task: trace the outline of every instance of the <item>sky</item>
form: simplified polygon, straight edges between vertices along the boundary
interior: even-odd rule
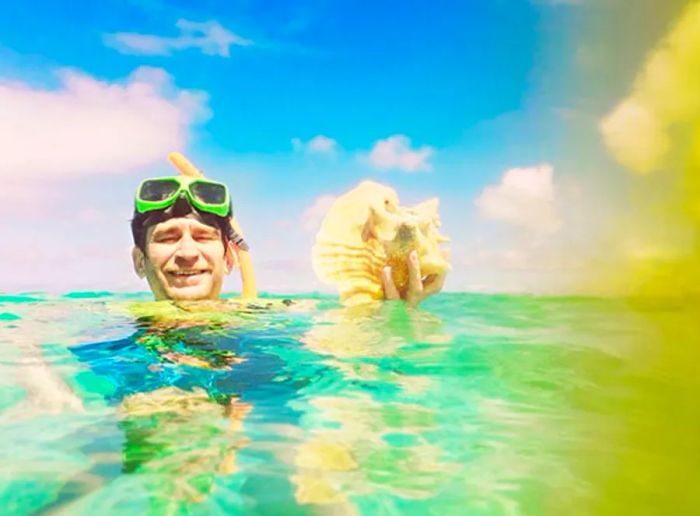
[[[235,212],[250,245],[260,290],[280,293],[334,291],[314,277],[310,254],[316,232],[332,200],[366,178],[395,187],[404,206],[438,196],[443,233],[449,237],[452,266],[444,290],[488,292],[566,292],[575,289],[576,277],[604,254],[611,224],[629,213],[630,176],[607,146],[601,122],[630,92],[641,66],[689,2],[640,0],[632,11],[622,2],[595,0],[516,0],[369,2],[300,1],[185,2],[156,0],[55,3],[30,1],[0,4],[0,202],[0,292],[104,290],[135,291],[147,288],[131,270],[129,225],[135,188],[143,178],[175,173],[165,158],[170,151],[181,151],[210,177],[227,183],[231,189]],[[235,274],[226,283],[227,290],[239,290]]]

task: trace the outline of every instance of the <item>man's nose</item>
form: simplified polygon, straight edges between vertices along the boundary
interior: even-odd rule
[[[189,233],[190,232],[185,232],[179,240],[177,249],[175,255],[176,258],[181,260],[188,261],[192,261],[197,259],[199,255],[199,250],[197,246],[195,241]]]

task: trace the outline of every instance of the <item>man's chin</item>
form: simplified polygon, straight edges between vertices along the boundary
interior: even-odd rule
[[[218,297],[218,292],[210,278],[212,277],[202,277],[195,281],[191,278],[186,281],[178,279],[172,281],[168,281],[164,286],[165,295],[172,300],[185,300],[190,301],[214,299]]]
[[[146,276],[152,291],[158,300],[175,300],[190,301],[218,299],[221,287],[220,284],[217,288],[217,283],[212,275],[205,274],[198,278],[178,278],[165,274],[159,275]]]
[[[166,294],[169,299],[175,300],[190,301],[214,299],[218,298],[218,296],[210,285],[193,285],[195,286],[173,287],[166,288]]]

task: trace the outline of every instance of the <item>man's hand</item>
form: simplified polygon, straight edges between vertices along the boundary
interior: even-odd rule
[[[440,291],[444,284],[446,273],[440,274],[434,274],[423,278],[420,269],[418,258],[416,251],[411,251],[407,257],[408,275],[408,285],[406,290],[402,295],[396,287],[393,281],[391,267],[385,267],[382,272],[382,281],[386,300],[391,300],[404,299],[409,306],[416,306],[424,299]]]

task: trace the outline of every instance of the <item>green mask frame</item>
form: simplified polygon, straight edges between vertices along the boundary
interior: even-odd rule
[[[136,193],[135,202],[135,209],[142,214],[167,208],[174,204],[181,196],[185,195],[192,206],[201,211],[224,217],[231,216],[231,202],[228,187],[224,184],[204,178],[195,178],[181,175],[147,179],[142,181]]]

